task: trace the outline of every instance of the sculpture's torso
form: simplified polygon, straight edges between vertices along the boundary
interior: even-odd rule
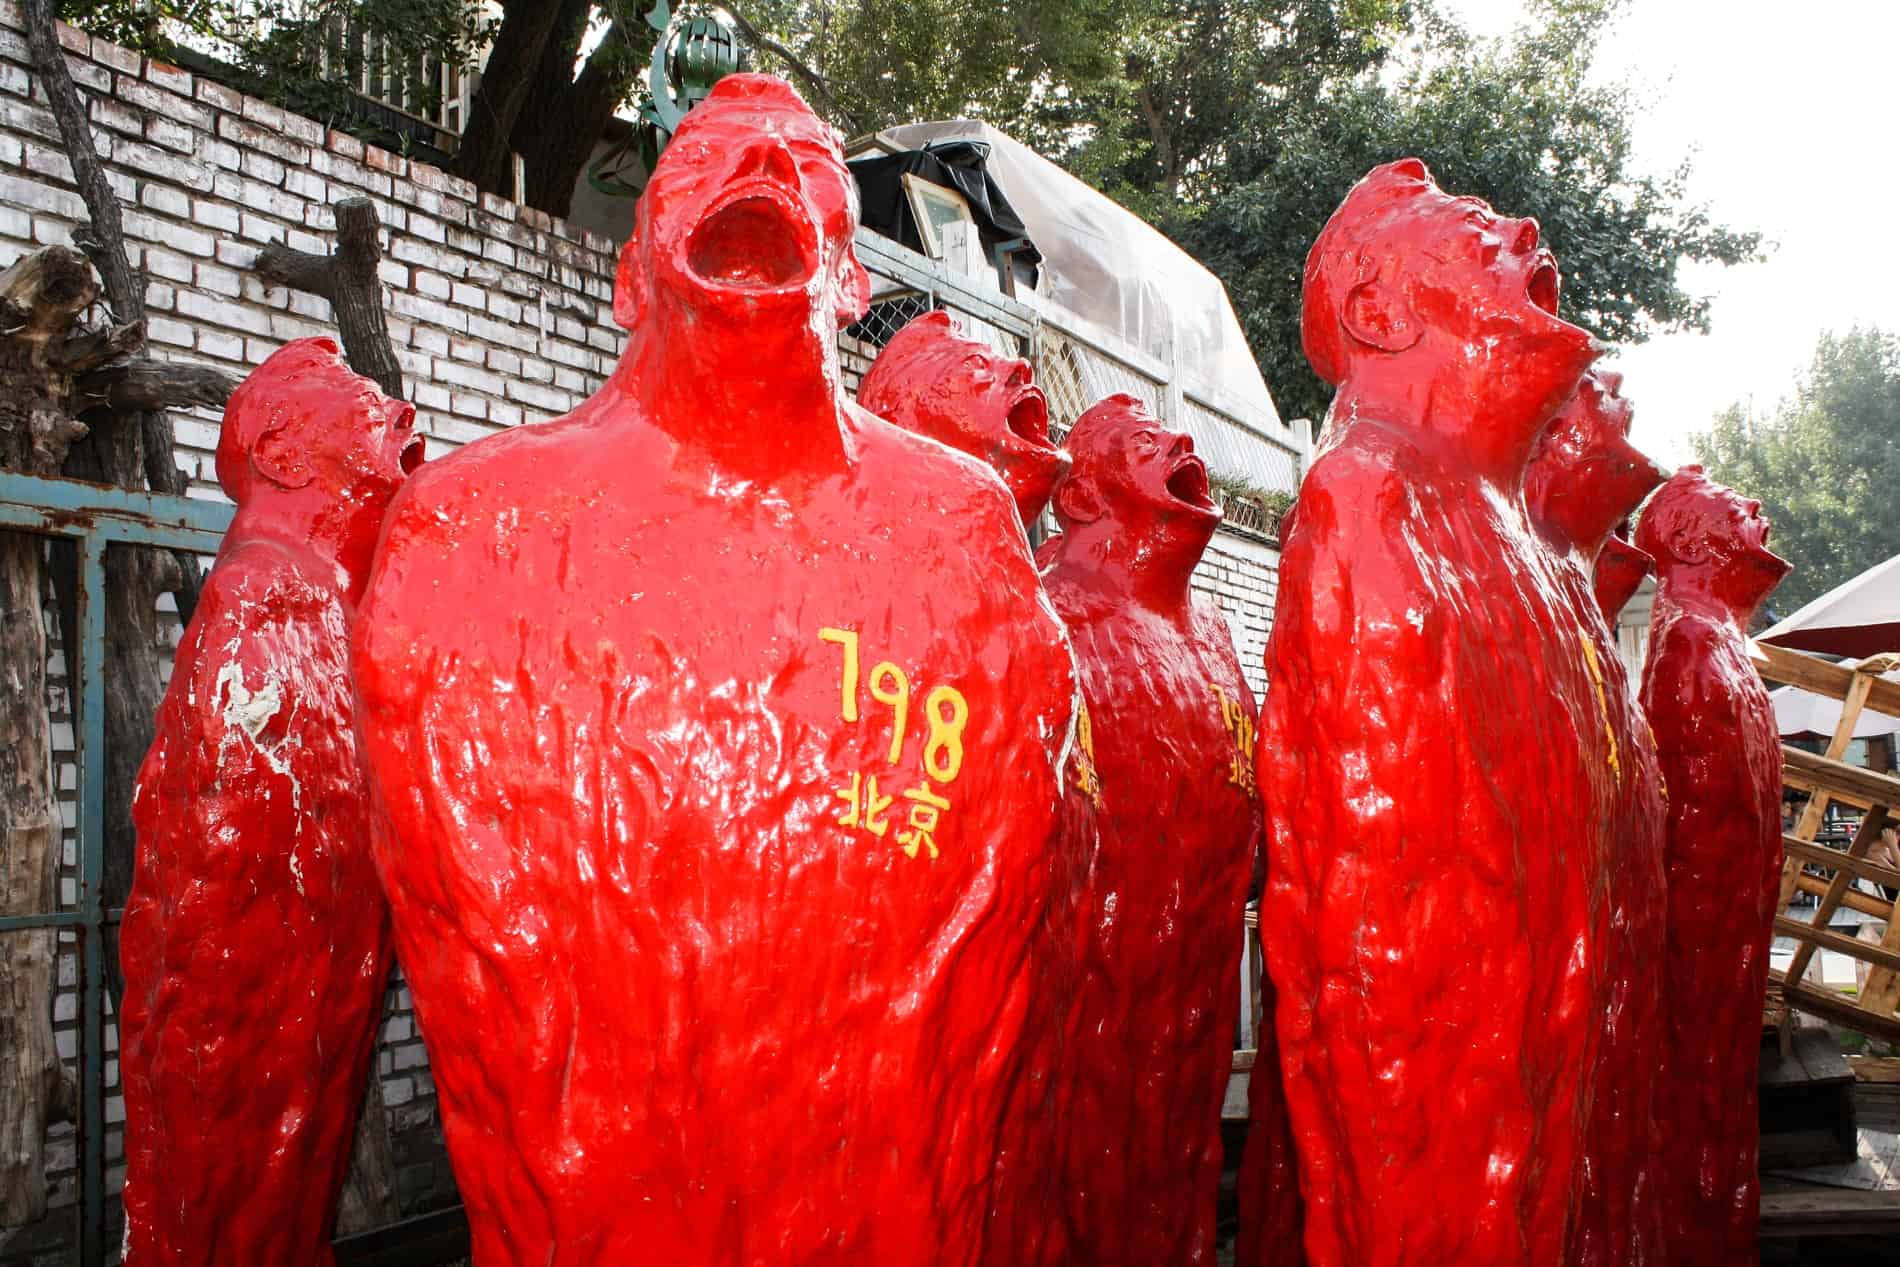
[[[1664,1262],[1737,1267],[1757,1262],[1758,1132],[1756,1108],[1759,1029],[1782,860],[1780,806],[1781,762],[1772,707],[1732,622],[1680,607],[1665,584],[1656,598],[1643,685],[1643,704],[1653,726],[1669,795],[1667,852],[1668,936],[1663,992],[1668,1001],[1665,1060],[1656,1095],[1662,1147],[1657,1168],[1664,1227]]]
[[[1610,936],[1604,950],[1605,990],[1598,1077],[1586,1133],[1584,1168],[1571,1260],[1580,1267],[1641,1267],[1659,1262],[1660,1214],[1656,1200],[1656,1138],[1652,1096],[1662,1051],[1663,995],[1658,987],[1663,966],[1666,904],[1664,890],[1665,795],[1654,741],[1610,629],[1603,619],[1592,581],[1574,554],[1553,559],[1570,612],[1586,638],[1586,663],[1593,687],[1600,687],[1616,786],[1615,816],[1610,823],[1607,880],[1610,904]]]
[[[332,567],[306,553],[239,538],[220,553],[180,647],[132,805],[140,848],[121,938],[126,981],[122,1070],[127,1102],[128,1263],[328,1264],[330,1222],[347,1161],[383,997],[389,926],[370,857],[368,800],[355,755],[347,667],[347,603]]]
[[[607,421],[568,420],[499,436],[424,469],[392,515],[357,647],[367,753],[395,830],[383,864],[443,1100],[449,1140],[481,1264],[956,1264],[976,1262],[1002,1108],[1028,1026],[1028,972],[1048,888],[1057,763],[1073,694],[1069,655],[1036,588],[1014,509],[994,480],[966,460],[858,414],[846,422],[856,459],[843,472],[768,486],[686,468],[662,433],[625,414]],[[846,666],[858,675],[847,721]]]
[[[1080,975],[1066,1057],[1061,1189],[1066,1195],[1072,1262],[1098,1266],[1213,1263],[1215,1197],[1221,1164],[1219,1112],[1229,1072],[1238,1002],[1236,975],[1242,908],[1260,821],[1251,760],[1256,712],[1223,620],[1205,608],[1172,620],[1074,579],[1058,556],[1044,583],[1073,640],[1087,708],[1097,797],[1072,776],[1064,853],[1088,861],[1076,912]]]
[[[1448,473],[1406,435],[1372,420],[1334,421],[1341,428],[1307,477],[1284,550],[1260,748],[1270,847],[1263,933],[1278,997],[1278,1036],[1306,1195],[1307,1250],[1315,1267],[1376,1267],[1505,1264],[1539,1267],[1563,1260],[1602,999],[1604,828],[1615,806],[1602,705],[1584,667],[1583,636],[1516,497],[1463,472]]]

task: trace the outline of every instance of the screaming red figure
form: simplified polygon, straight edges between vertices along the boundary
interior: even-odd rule
[[[1653,561],[1618,532],[1609,536],[1597,557],[1593,575],[1593,590],[1600,611],[1611,628],[1615,629],[1618,617],[1652,569]]]
[[[366,762],[392,829],[378,859],[429,1047],[478,1267],[765,1267],[830,1264],[966,1267],[982,1259],[993,1166],[1025,1052],[1055,1019],[1031,1004],[1033,968],[1055,951],[1044,928],[1060,762],[1074,700],[1073,662],[1033,574],[1016,508],[992,473],[968,457],[893,427],[848,403],[839,385],[835,332],[865,311],[869,283],[852,250],[857,205],[837,136],[780,79],[737,73],[685,118],[642,196],[617,280],[614,314],[633,336],[609,383],[568,417],[484,438],[423,470],[392,509],[354,644]]]
[[[1658,579],[1641,700],[1655,734],[1668,792],[1666,975],[1660,991],[1670,1001],[1665,1050],[1656,1095],[1662,1148],[1657,1167],[1666,1263],[1745,1267],[1756,1264],[1759,1207],[1757,1091],[1760,1023],[1783,856],[1780,811],[1782,764],[1772,706],[1745,652],[1745,628],[1759,605],[1791,568],[1768,548],[1769,527],[1759,508],[1691,466],[1682,468],[1655,494],[1638,523],[1635,545],[1654,559]]]
[[[1297,1161],[1279,1062],[1279,1048],[1274,1029],[1275,1001],[1271,981],[1262,981],[1263,1022],[1258,1031],[1254,1068],[1248,1073],[1249,1123],[1238,1181],[1239,1222],[1236,1240],[1236,1267],[1304,1267],[1303,1218]]]
[[[125,983],[121,1064],[126,1110],[126,1263],[318,1266],[331,1263],[330,1232],[383,1006],[389,922],[371,858],[369,798],[358,763],[351,718],[347,633],[387,503],[422,454],[411,406],[389,399],[344,366],[332,340],[301,339],[272,354],[230,398],[217,450],[217,478],[238,509],[182,641],[132,801],[139,853],[120,944]]]
[[[1069,457],[1049,439],[1046,397],[1033,381],[1029,362],[1002,356],[984,344],[963,336],[948,313],[938,310],[911,320],[883,349],[861,383],[857,402],[864,408],[906,430],[929,437],[982,460],[996,470],[1010,490],[1026,526],[1042,512],[1058,479],[1069,469]]]
[[[1218,1127],[1238,1007],[1234,978],[1242,908],[1258,834],[1259,812],[1252,767],[1255,708],[1223,618],[1191,599],[1190,577],[1221,519],[1189,437],[1165,429],[1132,397],[1117,394],[1085,411],[1067,437],[1075,466],[1055,490],[1054,511],[1061,528],[1042,580],[1074,643],[1088,722],[1080,745],[1093,776],[1078,768],[1072,791],[1091,813],[1065,815],[1088,839],[1065,841],[1062,853],[1088,862],[1080,904],[1080,980],[1062,1073],[1066,1109],[1058,1188],[1067,1201],[1071,1262],[1097,1267],[1212,1264],[1221,1146]]]
[[[1605,718],[1611,765],[1619,790],[1608,846],[1610,933],[1603,960],[1607,992],[1602,1013],[1598,1073],[1586,1136],[1581,1190],[1569,1261],[1579,1267],[1642,1267],[1656,1263],[1660,1229],[1655,1193],[1655,1125],[1651,1095],[1661,1051],[1659,978],[1664,950],[1664,802],[1654,743],[1592,584],[1592,568],[1613,530],[1667,474],[1628,442],[1632,408],[1620,394],[1621,374],[1592,372],[1541,436],[1525,477],[1525,496],[1532,523],[1556,559],[1571,616],[1585,637],[1583,649]]]
[[[1378,167],[1349,193],[1308,254],[1302,332],[1310,362],[1338,391],[1285,536],[1259,752],[1269,851],[1261,928],[1277,999],[1278,1038],[1305,1202],[1305,1250],[1314,1267],[1548,1267],[1564,1261],[1604,996],[1606,837],[1617,800],[1603,701],[1561,568],[1528,526],[1520,488],[1532,445],[1598,353],[1591,336],[1555,316],[1560,276],[1532,221],[1500,217],[1478,199],[1445,196],[1416,159]]]

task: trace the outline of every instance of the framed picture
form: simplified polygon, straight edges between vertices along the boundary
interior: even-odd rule
[[[944,256],[943,229],[949,224],[960,223],[975,227],[975,220],[965,199],[957,191],[923,179],[912,173],[907,173],[900,177],[927,253],[932,257],[940,259]]]

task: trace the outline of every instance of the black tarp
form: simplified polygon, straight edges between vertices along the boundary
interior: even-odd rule
[[[927,252],[901,179],[907,173],[956,191],[968,202],[988,259],[998,244],[1029,239],[1025,225],[987,169],[989,146],[979,141],[957,140],[891,155],[858,159],[847,164],[860,190],[862,225],[923,254]],[[1016,258],[1032,268],[1041,263],[1041,255],[1031,244],[1017,249]]]

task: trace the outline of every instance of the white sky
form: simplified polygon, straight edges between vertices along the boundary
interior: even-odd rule
[[[1895,0],[1634,0],[1594,59],[1599,75],[1632,83],[1644,108],[1633,127],[1637,169],[1661,176],[1691,156],[1690,198],[1708,204],[1716,222],[1761,231],[1771,246],[1765,263],[1732,268],[1685,266],[1682,276],[1691,293],[1713,295],[1711,335],[1667,334],[1604,359],[1627,374],[1626,392],[1636,404],[1635,439],[1666,463],[1692,460],[1687,437],[1727,403],[1752,400],[1764,412],[1791,390],[1822,329],[1845,330],[1857,322],[1900,331],[1900,256],[1892,229],[1900,193],[1900,160],[1889,141],[1900,122],[1900,3]],[[1504,34],[1523,18],[1522,0],[1443,0],[1476,34]]]

